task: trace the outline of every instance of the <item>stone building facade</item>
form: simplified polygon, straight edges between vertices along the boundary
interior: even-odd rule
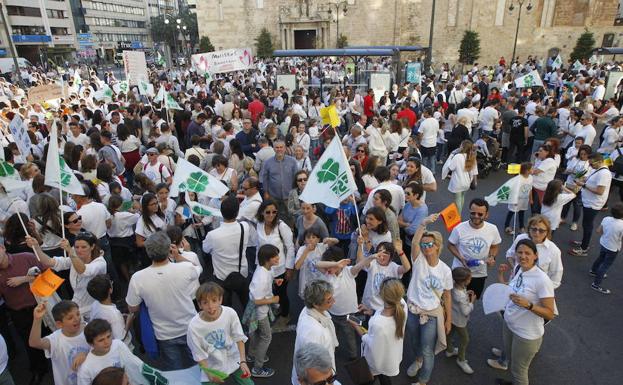
[[[216,50],[239,47],[254,47],[255,39],[264,26],[272,33],[276,49],[313,48],[335,48],[338,32],[346,36],[349,45],[417,45],[428,46],[429,32],[433,0],[203,0],[197,2],[197,13],[200,36],[208,35]],[[623,28],[618,19],[620,0],[524,0],[517,42],[517,55],[521,60],[531,54],[541,57],[559,50],[564,60],[568,57],[580,34],[586,29],[594,33],[597,47],[603,45],[616,46],[623,45]],[[470,29],[479,32],[481,43],[480,63],[494,63],[502,56],[511,59],[519,9],[518,0],[436,0],[436,6],[433,39],[433,61],[455,63],[458,59],[458,49],[464,31]],[[508,11],[512,2],[515,10]],[[529,2],[533,8],[527,11]]]

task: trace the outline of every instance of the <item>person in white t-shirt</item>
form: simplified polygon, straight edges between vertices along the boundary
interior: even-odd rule
[[[420,141],[420,150],[422,154],[422,163],[435,174],[437,138],[439,131],[439,122],[432,116],[433,114],[432,108],[428,107],[423,112],[423,116],[424,120],[420,123],[419,129]]]
[[[462,211],[464,202],[465,192],[470,189],[472,182],[477,181],[478,169],[476,155],[476,148],[470,140],[466,140],[461,143],[460,151],[454,155],[449,157],[443,167],[442,174],[442,180],[449,170],[453,172],[447,190],[455,194],[455,201],[460,214]]]
[[[335,238],[326,238],[322,239],[320,232],[316,228],[312,227],[303,232],[304,244],[298,248],[295,263],[295,269],[299,271],[299,286],[298,293],[300,298],[304,300],[304,291],[307,284],[313,280],[323,278],[323,273],[316,268],[316,263],[322,259],[322,254],[326,251],[328,247],[338,244],[339,240]]]
[[[123,316],[119,310],[112,301],[111,295],[113,290],[110,278],[105,274],[101,274],[92,278],[87,285],[87,293],[96,300],[91,304],[91,311],[90,315],[91,319],[103,319],[109,322],[112,328],[112,337],[122,341],[128,346],[130,350],[133,350],[132,335],[127,326]]]
[[[443,240],[440,232],[426,231],[426,226],[439,219],[439,214],[432,214],[424,219],[413,236],[411,257],[413,266],[411,278],[407,292],[408,318],[406,327],[409,335],[414,336],[414,344],[416,352],[416,360],[407,368],[407,374],[411,377],[418,376],[419,383],[424,384],[429,382],[434,366],[434,357],[437,352],[436,345],[445,347],[446,336],[451,330],[452,315],[451,306],[451,290],[453,286],[451,270],[439,257],[443,246]],[[441,329],[445,329],[445,333],[437,333]]]
[[[623,237],[623,203],[617,202],[611,208],[611,216],[607,216],[602,220],[601,225],[597,228],[596,233],[601,234],[600,241],[600,252],[598,257],[594,262],[589,273],[595,276],[594,280],[591,286],[594,290],[598,291],[604,294],[610,294],[611,291],[602,287],[601,284],[606,275],[606,273],[616,258],[621,248]]]
[[[477,299],[481,297],[487,276],[487,266],[495,266],[495,258],[498,252],[501,239],[499,232],[496,226],[486,221],[489,215],[489,206],[488,202],[480,198],[475,198],[470,202],[469,209],[469,221],[462,222],[453,229],[448,240],[448,249],[454,256],[452,268],[463,266],[469,268],[472,272],[472,279],[470,285],[466,288],[475,292]]]
[[[536,246],[531,239],[523,239],[517,243],[515,251],[518,265],[512,271],[512,278],[508,284],[512,291],[504,312],[503,336],[504,346],[502,356],[510,360],[510,366],[513,384],[529,384],[528,375],[530,364],[540,349],[543,338],[545,321],[552,320],[555,316],[555,297],[553,284],[549,277],[537,265],[538,255]],[[502,283],[507,283],[504,273],[512,269],[506,264],[501,264],[498,270],[498,280]],[[491,367],[504,368],[506,364],[495,359],[486,360]]]
[[[557,166],[551,146],[544,144],[538,147],[537,156],[532,170],[533,180],[533,200],[532,213],[540,213],[541,205],[547,184],[554,179],[557,170]]]
[[[165,218],[159,205],[156,195],[152,193],[146,193],[141,200],[141,215],[136,224],[136,228],[135,232],[136,236],[136,245],[139,247],[143,247],[145,240],[152,234],[160,230],[162,230],[166,227]]]
[[[56,304],[52,309],[52,313],[57,329],[53,333],[41,338],[42,319],[48,313],[47,303],[43,302],[36,307],[33,312],[33,322],[28,343],[32,348],[44,350],[46,358],[51,359],[53,375],[55,384],[77,385],[77,371],[73,369],[83,362],[90,349],[82,331],[82,320],[78,306],[75,302],[64,300]]]

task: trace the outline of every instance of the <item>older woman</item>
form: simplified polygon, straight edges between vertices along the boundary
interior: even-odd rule
[[[439,259],[443,241],[440,232],[428,232],[425,227],[438,219],[439,214],[432,214],[424,219],[413,237],[411,254],[413,265],[412,273],[407,293],[408,310],[407,331],[408,338],[412,338],[415,347],[416,359],[407,370],[407,374],[411,377],[418,375],[418,383],[424,385],[429,381],[434,365],[434,355],[444,349],[446,344],[446,334],[451,330],[451,291],[453,287],[452,273],[449,267]]]
[[[303,146],[299,144],[294,144],[294,157],[297,163],[298,170],[305,170],[311,173],[312,167],[311,160],[309,156],[308,157],[308,152],[305,151]]]
[[[309,172],[306,170],[300,170],[295,173],[294,178],[294,183],[292,189],[289,194],[287,204],[288,209],[288,213],[296,220],[301,213],[301,202],[299,198],[302,192],[305,187],[309,177]]]
[[[327,349],[332,366],[334,372],[336,368],[335,359],[335,350],[338,344],[335,328],[328,310],[335,302],[333,295],[333,288],[331,284],[322,280],[315,280],[308,283],[304,291],[304,299],[305,307],[301,312],[297,324],[294,352],[295,356],[300,349],[309,342],[317,343]],[[299,383],[296,368],[293,367],[292,374],[292,385],[298,385]]]
[[[546,273],[539,268],[538,263],[539,257],[537,245],[531,239],[523,239],[518,241],[515,250],[517,265],[512,269],[506,264],[500,265],[498,272],[498,278],[500,282],[507,283],[503,273],[511,270],[511,278],[508,284],[513,292],[510,296],[504,312],[504,319],[503,334],[504,350],[495,349],[492,351],[506,357],[510,360],[511,366],[512,383],[518,385],[529,385],[528,373],[531,362],[540,349],[544,333],[544,321],[553,319],[555,315],[555,304],[554,285]],[[487,360],[489,366],[498,367],[496,364],[506,367],[505,363],[494,359]]]
[[[88,321],[92,303],[95,301],[87,292],[87,286],[91,278],[97,275],[106,273],[106,263],[101,250],[98,245],[98,240],[95,235],[89,232],[85,232],[79,234],[76,238],[74,247],[70,246],[69,241],[63,239],[60,244],[67,256],[65,257],[60,256],[50,257],[41,249],[41,244],[34,238],[27,235],[26,240],[27,244],[36,252],[40,259],[42,264],[52,268],[57,271],[70,269],[70,282],[71,286],[74,291],[73,301],[78,304],[80,312],[84,319]]]

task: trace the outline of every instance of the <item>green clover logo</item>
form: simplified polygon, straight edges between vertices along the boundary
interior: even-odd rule
[[[498,200],[503,201],[508,200],[510,196],[510,188],[507,186],[502,186],[497,192],[497,196]]]
[[[532,75],[526,75],[526,77],[524,79],[524,85],[527,87],[532,87],[532,86],[534,83],[534,79]]]
[[[15,170],[11,164],[5,161],[1,161],[3,162],[0,162],[0,177],[6,177],[15,175]]]
[[[169,380],[162,375],[161,373],[150,366],[146,364],[143,364],[141,372],[142,372],[143,377],[147,380],[150,385],[165,385],[169,384]]]
[[[125,93],[128,91],[128,83],[126,82],[121,82],[120,85],[120,90]]]
[[[188,190],[198,193],[204,192],[206,189],[209,182],[208,176],[198,171],[190,174],[186,182]],[[182,186],[180,186],[180,190],[182,190]]]
[[[213,216],[214,214],[210,211],[201,206],[195,205],[193,205],[192,210],[193,213],[199,215],[209,216]]]
[[[338,162],[331,158],[330,158],[321,166],[321,170],[316,173],[319,183],[324,183],[334,181],[337,179],[340,171],[340,166]]]
[[[71,183],[72,175],[72,174],[67,171],[66,164],[64,160],[61,156],[59,156],[60,174],[60,182],[63,187],[67,187]]]

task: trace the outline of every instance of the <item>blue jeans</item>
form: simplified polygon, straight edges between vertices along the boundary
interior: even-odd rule
[[[427,167],[431,170],[434,175],[435,172],[437,147],[431,147],[429,148],[425,147],[421,147],[422,160],[422,164]]]
[[[159,363],[159,369],[166,371],[186,369],[196,364],[192,356],[192,354],[187,344],[187,335],[168,340],[159,340],[157,341],[160,354]]]
[[[418,373],[418,378],[419,382],[425,383],[429,382],[434,366],[434,350],[437,339],[437,321],[436,317],[429,317],[426,323],[420,325],[420,316],[409,312],[406,327],[408,336],[412,339],[415,351],[416,359],[423,359],[422,366]]]
[[[596,210],[588,207],[583,207],[583,214],[582,223],[583,235],[581,247],[583,250],[587,250],[589,246],[594,226],[594,222],[596,217],[600,210]]]
[[[616,258],[618,253],[619,252],[609,250],[602,246],[601,246],[600,250],[600,254],[591,267],[591,271],[595,273],[596,275],[593,283],[598,286],[600,286],[603,280],[605,274]]]

